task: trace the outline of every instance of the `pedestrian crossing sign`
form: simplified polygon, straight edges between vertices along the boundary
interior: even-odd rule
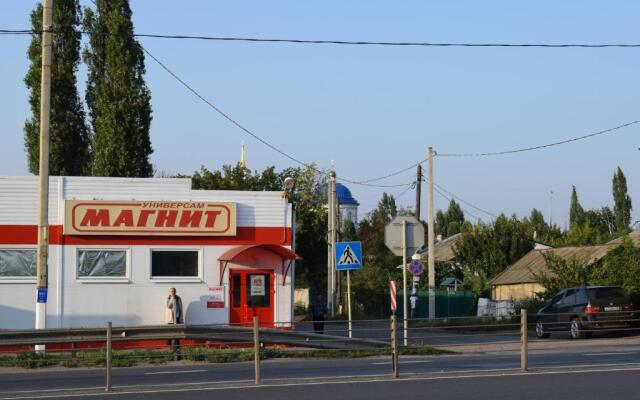
[[[361,242],[337,242],[335,246],[335,260],[336,270],[354,270],[362,268],[362,249]]]

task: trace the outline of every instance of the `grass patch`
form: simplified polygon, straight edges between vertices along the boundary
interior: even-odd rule
[[[25,352],[12,356],[0,356],[0,367],[15,367],[31,369],[56,366],[69,368],[82,367],[104,367],[106,363],[106,350],[92,350],[77,353],[73,358],[70,353],[47,353]],[[260,359],[309,358],[317,359],[356,358],[390,355],[391,349],[355,350],[296,349],[265,348],[260,351]],[[219,349],[197,348],[181,348],[180,353],[180,359],[187,361],[213,363],[223,363],[252,361],[254,357],[253,349]],[[173,352],[164,350],[137,350],[133,351],[113,351],[112,366],[115,368],[154,364],[163,364],[173,360]],[[434,355],[452,353],[448,351],[435,349],[430,347],[399,347],[399,355]]]

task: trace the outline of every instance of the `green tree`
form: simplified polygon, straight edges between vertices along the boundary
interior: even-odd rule
[[[203,166],[191,176],[193,189],[220,190],[232,190],[277,191],[282,190],[283,179],[287,177],[277,173],[272,165],[261,172],[255,171],[253,172],[239,163],[234,166],[227,165],[223,165],[221,169],[212,171]],[[299,174],[299,170],[289,172],[295,177]]]
[[[324,207],[327,201],[326,190],[322,190],[326,185],[325,176],[318,176],[315,164],[304,168],[289,168],[282,171],[279,175],[279,180],[283,181],[285,177],[292,177],[295,182],[294,188],[289,192],[288,199],[295,206],[296,222],[296,251],[303,259],[296,263],[296,286],[313,288],[318,291],[325,292],[327,279],[327,213]]]
[[[534,208],[528,218],[524,218],[522,222],[527,233],[527,236],[540,243],[543,243],[552,246],[559,246],[564,245],[564,236],[561,230],[556,225],[552,226],[548,225],[544,218],[542,212]]]
[[[78,31],[80,20],[80,8],[77,0],[55,0],[53,11],[53,28],[54,32],[52,44],[50,134],[50,155],[49,166],[51,175],[85,175],[89,173],[91,160],[89,131],[85,123],[85,115],[76,85],[76,74],[80,58],[80,43],[81,35]],[[25,122],[24,130],[25,136],[25,148],[27,153],[29,170],[34,174],[39,174],[39,150],[41,63],[41,35],[37,33],[33,35],[28,51],[28,57],[31,63],[24,80],[30,92],[29,101],[32,113],[31,118]],[[42,5],[38,4],[31,14],[32,29],[36,32],[42,31]]]
[[[447,210],[444,214],[440,209],[436,214],[435,219],[435,233],[444,237],[444,238],[449,237],[461,232],[462,227],[465,222],[464,212],[460,206],[455,200],[451,199]]]
[[[640,248],[636,247],[631,239],[627,236],[623,240],[621,245],[610,250],[602,260],[599,268],[594,271],[594,275],[591,283],[602,285],[620,285],[632,298],[635,305],[640,304]]]
[[[605,243],[613,238],[615,234],[615,218],[613,212],[610,208],[605,206],[599,209],[593,209],[584,211],[584,219],[583,223],[572,228],[567,234],[565,240],[565,245],[593,245]]]
[[[629,231],[629,226],[631,222],[631,218],[632,202],[630,197],[627,192],[627,185],[626,178],[619,166],[613,177],[613,182],[612,187],[614,202],[615,225],[617,228],[617,233],[624,233]]]
[[[569,228],[571,229],[582,226],[584,222],[584,210],[580,204],[578,198],[576,187],[572,185],[572,191],[570,203],[570,214],[569,218],[570,220]]]
[[[84,58],[88,68],[88,75],[86,97],[94,137],[93,142],[94,157],[93,174],[99,176],[140,177],[148,177],[153,175],[153,168],[149,160],[152,150],[149,132],[152,116],[150,101],[151,96],[144,79],[145,70],[143,49],[133,36],[132,14],[128,0],[96,0],[96,12],[88,8],[85,11],[83,24],[85,30],[89,31],[89,46],[85,49]]]
[[[543,254],[548,271],[547,273],[535,273],[533,278],[545,288],[545,292],[539,294],[543,299],[548,299],[560,290],[569,287],[576,286],[589,285],[593,280],[594,268],[594,264],[590,264],[583,260],[576,257],[571,257],[567,259],[562,258],[550,252],[546,252]]]
[[[500,214],[491,224],[480,222],[463,231],[461,239],[454,248],[455,259],[463,269],[466,286],[479,296],[488,294],[490,290],[489,281],[499,273],[519,259],[533,248],[531,241],[532,237],[526,226],[514,216],[510,218]]]
[[[358,237],[356,227],[354,223],[350,220],[345,220],[342,225],[343,225],[341,235],[341,240],[344,241],[357,241]]]

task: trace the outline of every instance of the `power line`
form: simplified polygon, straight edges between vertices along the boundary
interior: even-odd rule
[[[481,212],[494,218],[498,217],[494,214],[474,205],[451,192],[439,185],[434,183],[434,185],[437,189],[435,190],[440,190],[446,193],[452,197],[469,206]]]
[[[196,96],[202,100],[206,104],[234,125],[255,139],[276,152],[302,166],[309,167],[310,165],[290,155],[251,131],[238,122],[208,100],[187,83],[178,76],[163,63],[153,55],[145,48],[141,46],[142,50],[175,79]]]
[[[411,189],[415,187],[415,182],[413,182],[407,186],[407,188],[402,191],[402,192],[395,196],[395,199],[398,199]]]
[[[129,36],[144,38],[162,39],[234,42],[275,43],[314,45],[340,45],[373,46],[416,47],[492,47],[515,48],[639,48],[640,44],[636,43],[503,43],[439,42],[385,41],[365,41],[343,40],[311,39],[269,38],[212,36],[196,35],[170,34],[138,33],[134,33]],[[37,34],[41,32],[33,30],[22,30],[0,29],[0,33],[11,34]],[[103,33],[107,35],[121,35],[127,33]],[[84,34],[89,34],[89,31],[79,31]]]
[[[440,191],[440,189],[434,185],[434,188],[437,193],[445,199],[449,201],[452,199]],[[481,219],[478,216],[470,212],[466,209],[462,207],[460,208],[467,214],[468,214],[477,219]]]
[[[360,181],[357,183],[368,183],[386,179],[400,174],[410,170],[427,161],[429,159],[424,159],[407,167],[380,177],[368,179],[366,180]]]
[[[621,129],[640,123],[640,121],[636,120],[631,122],[611,128],[603,130],[582,136],[547,144],[523,148],[503,151],[479,153],[436,153],[436,156],[445,157],[473,157],[494,156],[510,154],[542,149],[578,141],[601,135],[617,133]]]

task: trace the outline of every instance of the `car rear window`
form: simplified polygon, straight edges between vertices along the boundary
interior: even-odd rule
[[[620,288],[594,288],[588,289],[589,295],[590,300],[595,301],[623,302],[627,302],[629,299],[628,295]]]

